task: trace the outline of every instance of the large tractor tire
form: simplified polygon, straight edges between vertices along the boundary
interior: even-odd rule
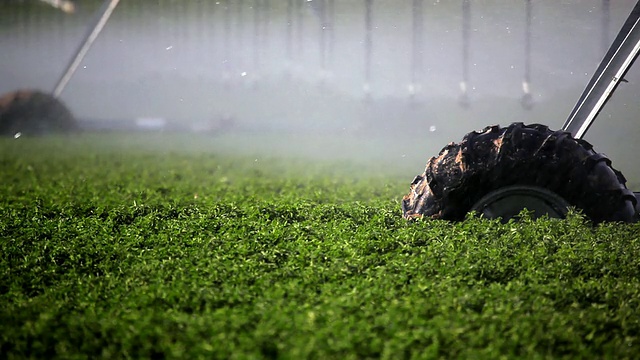
[[[58,99],[49,94],[37,91],[25,90],[20,90],[14,92],[8,93],[0,97],[0,136],[39,135],[43,135],[53,133],[64,133],[73,131],[77,129],[77,124],[72,114],[64,104]]]
[[[595,152],[587,141],[572,138],[570,133],[562,131],[552,131],[546,126],[537,124],[529,125],[515,123],[507,127],[493,126],[467,134],[460,143],[451,143],[442,149],[439,155],[428,160],[424,173],[416,177],[411,184],[410,191],[401,201],[405,219],[411,219],[424,217],[456,221],[463,220],[468,212],[475,211],[506,220],[523,208],[537,207],[551,217],[563,217],[570,206],[581,211],[596,224],[605,221],[633,222],[637,220],[635,195],[625,187],[626,181],[622,174],[611,167],[611,162],[603,155]],[[534,214],[538,217],[545,214]]]

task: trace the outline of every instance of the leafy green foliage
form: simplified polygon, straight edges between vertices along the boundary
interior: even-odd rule
[[[149,140],[103,135],[82,137],[8,140],[0,143],[0,352],[9,358],[82,357],[101,358],[145,357],[192,358],[491,358],[600,357],[633,358],[640,352],[640,281],[640,229],[639,225],[605,224],[594,228],[576,213],[565,221],[525,219],[505,224],[471,217],[459,224],[429,220],[409,222],[402,219],[399,201],[409,182],[378,164],[285,157],[256,159],[245,154],[230,155],[170,144],[160,149]]]

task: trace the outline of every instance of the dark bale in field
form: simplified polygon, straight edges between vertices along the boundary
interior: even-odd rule
[[[58,99],[49,94],[38,91],[30,90],[19,90],[17,91],[8,93],[0,97],[0,135],[5,136],[14,136],[19,133],[22,135],[43,135],[53,133],[64,133],[73,131],[78,128],[77,123],[69,109]]]

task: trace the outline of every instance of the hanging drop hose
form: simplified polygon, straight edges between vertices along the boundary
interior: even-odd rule
[[[303,4],[301,0],[295,0],[296,10],[296,16],[297,20],[296,27],[296,56],[299,62],[302,63],[304,56],[304,8]]]
[[[334,0],[322,0],[320,10],[321,32],[320,40],[321,44],[321,83],[324,84],[326,83],[331,74],[331,70],[334,42],[334,36],[333,32],[334,22]]]
[[[244,71],[245,62],[244,59],[244,47],[245,49],[244,40],[244,0],[236,0],[237,9],[236,22],[236,50],[236,58],[237,66]]]
[[[260,56],[260,22],[261,18],[260,13],[260,0],[254,0],[253,9],[253,44],[253,71],[256,72],[259,70],[261,61]]]
[[[87,33],[84,40],[69,63],[65,71],[56,84],[52,93],[53,97],[58,98],[63,91],[91,47],[106,24],[109,18],[119,2],[119,0],[105,0],[96,17],[96,20],[94,24]]]
[[[370,83],[371,79],[371,67],[372,45],[372,32],[373,28],[372,21],[372,10],[373,0],[365,0],[365,29],[364,50],[365,54],[364,59],[364,79],[363,90],[365,98],[367,101],[371,99],[371,87]]]
[[[462,35],[463,39],[462,54],[462,80],[460,83],[460,89],[459,104],[464,108],[470,108],[470,100],[468,94],[469,57],[470,35],[471,5],[470,0],[463,0],[462,5]]]
[[[524,42],[524,77],[522,81],[522,97],[520,100],[520,104],[524,110],[531,110],[533,107],[533,95],[531,95],[531,0],[525,0],[525,19]]]
[[[421,89],[423,58],[423,23],[424,19],[423,12],[423,0],[413,0],[413,5],[412,9],[413,15],[412,42],[412,52],[411,75],[411,82],[408,89],[410,98],[413,102],[417,94]]]
[[[261,48],[265,59],[268,59],[269,41],[269,32],[271,24],[271,8],[270,4],[271,4],[270,0],[263,0],[262,5],[262,16],[263,16],[261,36],[262,41],[261,42]]]
[[[316,10],[318,14],[320,24],[319,31],[319,52],[320,60],[319,58],[320,70],[320,86],[324,85],[326,74],[326,35],[326,7],[325,0],[321,0]]]
[[[327,60],[328,66],[330,69],[333,65],[333,61],[335,42],[335,0],[327,0],[327,8],[326,12],[327,20],[327,31],[329,32],[327,48]]]
[[[224,52],[223,69],[222,80],[225,87],[230,86],[231,68],[231,5],[230,0],[226,0],[224,3],[224,21],[223,25],[224,33]]]
[[[288,79],[291,75],[291,69],[293,61],[293,48],[292,44],[293,40],[293,14],[294,0],[287,0],[286,13],[285,36],[285,47],[286,55],[285,74]]]
[[[318,17],[320,25],[319,32],[320,77],[320,86],[323,88],[330,75],[330,68],[332,61],[332,57],[334,38],[333,30],[334,12],[334,0],[322,0],[315,2],[313,9]]]
[[[525,51],[524,55],[525,59],[524,74],[522,85],[523,95],[521,99],[521,106],[526,110],[531,110],[534,104],[533,97],[530,91],[530,74],[531,42],[531,27],[532,7],[531,0],[525,0]]]

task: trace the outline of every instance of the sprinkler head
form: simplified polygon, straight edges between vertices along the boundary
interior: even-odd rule
[[[532,109],[535,102],[534,101],[533,96],[529,93],[525,93],[522,97],[520,101],[521,102],[521,106],[526,110],[530,110]]]
[[[523,109],[527,110],[531,110],[533,108],[534,102],[533,97],[530,92],[530,85],[528,81],[523,81],[522,85],[523,93],[524,93],[520,101],[523,108]]]
[[[470,107],[470,100],[467,89],[467,85],[465,81],[462,81],[460,84],[461,94],[459,95],[458,102],[461,107],[465,109],[469,109]]]

